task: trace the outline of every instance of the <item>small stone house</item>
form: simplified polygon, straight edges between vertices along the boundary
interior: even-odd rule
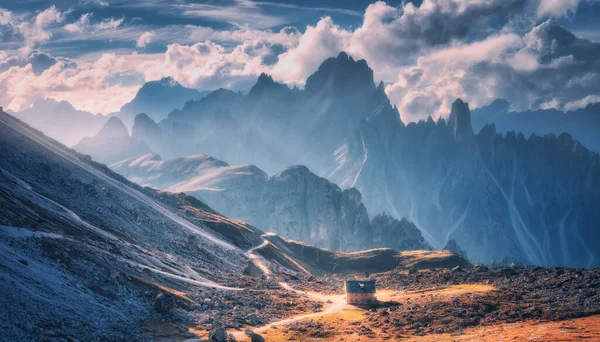
[[[374,280],[345,280],[346,304],[357,304],[361,305],[370,304],[375,304],[377,301],[375,294],[376,294],[376,285]]]

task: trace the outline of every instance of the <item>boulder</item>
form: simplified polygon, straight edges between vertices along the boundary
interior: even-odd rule
[[[162,314],[168,314],[172,313],[176,306],[176,301],[174,297],[173,299],[173,296],[166,294],[161,294],[156,300],[154,304],[154,307],[156,311]]]

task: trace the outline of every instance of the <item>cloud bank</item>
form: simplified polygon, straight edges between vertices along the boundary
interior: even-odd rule
[[[192,25],[171,25],[159,28],[135,27],[125,18],[94,20],[93,13],[84,14],[70,22],[54,7],[24,18],[0,8],[0,31],[23,37],[23,43],[18,52],[0,53],[0,102],[15,110],[28,106],[39,97],[50,97],[71,102],[79,109],[106,113],[117,110],[132,98],[141,82],[170,76],[185,86],[202,89],[231,88],[238,90],[250,87],[261,72],[269,73],[278,81],[302,87],[306,79],[324,59],[345,51],[357,58],[364,58],[374,70],[376,79],[385,81],[388,97],[399,107],[403,120],[410,121],[448,115],[451,102],[460,96],[475,107],[487,104],[496,98],[507,98],[516,109],[558,107],[565,110],[583,106],[598,98],[600,91],[600,43],[577,37],[553,20],[575,12],[580,1],[470,0],[424,0],[419,7],[409,3],[395,7],[379,1],[366,7],[361,25],[355,28],[339,26],[331,17],[324,17],[314,24],[302,28],[286,27],[277,30],[263,29],[272,25],[271,17],[261,17],[265,24],[252,28],[243,25],[240,10],[246,6],[255,13],[253,2],[237,3],[234,11],[217,14],[236,21],[238,27],[223,29]],[[132,50],[80,56],[74,59],[53,56],[36,50],[52,39],[57,29],[72,39],[91,36],[125,41]],[[190,5],[184,9],[191,16],[214,16],[217,7]],[[165,46],[164,52],[140,53],[161,43]]]

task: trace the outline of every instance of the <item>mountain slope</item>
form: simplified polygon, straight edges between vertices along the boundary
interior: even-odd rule
[[[270,177],[254,165],[231,165],[204,155],[196,155],[163,161],[155,153],[117,163],[109,166],[115,171],[140,184],[177,192],[185,192],[200,199],[227,216],[242,220],[285,237],[334,250],[351,251],[376,247],[387,247],[399,250],[430,248],[424,241],[419,230],[411,223],[405,220],[400,221],[388,216],[379,216],[371,222],[362,201],[361,194],[354,189],[341,190],[338,186],[312,173],[305,166],[295,166],[287,168]]]
[[[470,113],[467,105],[458,99],[453,106],[448,122],[428,120],[404,126],[392,108],[383,109],[363,122],[332,159],[329,169],[328,178],[344,187],[355,187],[363,193],[365,204],[371,212],[386,211],[397,217],[407,217],[422,230],[427,241],[440,248],[454,238],[474,262],[486,262],[513,256],[526,263],[541,265],[565,265],[575,267],[597,267],[600,261],[598,240],[599,234],[594,223],[599,217],[595,209],[600,202],[600,195],[595,190],[600,181],[600,156],[590,152],[567,134],[526,138],[521,134],[510,133],[505,136],[497,134],[493,126],[487,126],[477,135],[473,134],[470,123]]]
[[[235,240],[222,235],[218,224],[213,223],[219,216],[197,201],[186,205],[197,209],[197,214],[183,214],[185,199],[141,188],[43,135],[5,113],[0,113],[0,143],[7,148],[0,149],[0,224],[1,278],[4,284],[12,283],[11,287],[2,286],[3,302],[15,304],[1,307],[3,336],[13,336],[14,340],[30,339],[33,333],[41,339],[64,336],[75,336],[99,339],[137,339],[140,321],[151,316],[153,299],[144,296],[145,287],[135,283],[134,279],[142,278],[168,286],[181,286],[226,288],[204,276],[210,274],[227,276],[241,273],[249,262],[242,249],[261,242],[258,234],[238,223],[234,229],[249,232],[240,234],[246,238]],[[91,331],[83,330],[81,324],[87,324]]]

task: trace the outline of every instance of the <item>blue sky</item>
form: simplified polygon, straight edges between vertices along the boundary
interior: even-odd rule
[[[98,23],[109,20],[122,20],[118,30],[93,37],[87,35],[73,36],[62,31],[60,26],[53,30],[53,39],[45,44],[44,50],[67,57],[76,57],[87,53],[111,50],[135,50],[135,41],[142,32],[170,28],[171,35],[146,47],[146,52],[164,51],[167,45],[174,42],[189,43],[182,32],[189,25],[224,30],[246,27],[254,29],[269,29],[275,31],[287,26],[292,26],[303,32],[307,25],[314,25],[324,16],[330,16],[336,24],[342,27],[352,29],[360,26],[366,9],[373,1],[361,0],[348,1],[338,0],[244,1],[224,0],[202,1],[176,1],[154,0],[143,1],[129,0],[54,0],[6,0],[2,7],[19,16],[29,16],[53,6],[65,14],[64,22],[73,22],[88,14],[90,23]],[[587,38],[600,40],[600,1],[581,1],[570,14],[555,19],[572,32]],[[393,0],[385,2],[391,6],[401,6],[408,1],[418,6],[422,4],[422,0],[412,1]],[[5,49],[16,48],[19,44],[19,40],[11,42],[4,42],[1,46]],[[499,26],[504,25],[509,18],[500,16],[493,24]]]
[[[256,1],[248,0],[194,1],[69,0],[4,0],[0,6],[0,103],[15,110],[29,106],[38,96],[69,100],[78,108],[105,113],[118,110],[144,82],[170,75],[185,86],[202,89],[231,88],[238,90],[248,89],[262,71],[269,73],[278,81],[302,87],[304,80],[324,59],[344,50],[357,58],[365,58],[374,70],[376,78],[386,83],[388,95],[400,109],[404,120],[414,120],[428,116],[443,116],[454,97],[462,96],[478,107],[497,97],[509,98],[515,109],[555,108],[572,109],[600,99],[595,69],[597,45],[600,40],[600,0],[431,0],[407,1],[392,0],[387,2],[328,0]],[[556,39],[566,35],[561,30],[572,33],[580,40]],[[555,46],[553,41],[562,42],[565,46]],[[552,70],[554,77],[548,78],[548,70]]]

